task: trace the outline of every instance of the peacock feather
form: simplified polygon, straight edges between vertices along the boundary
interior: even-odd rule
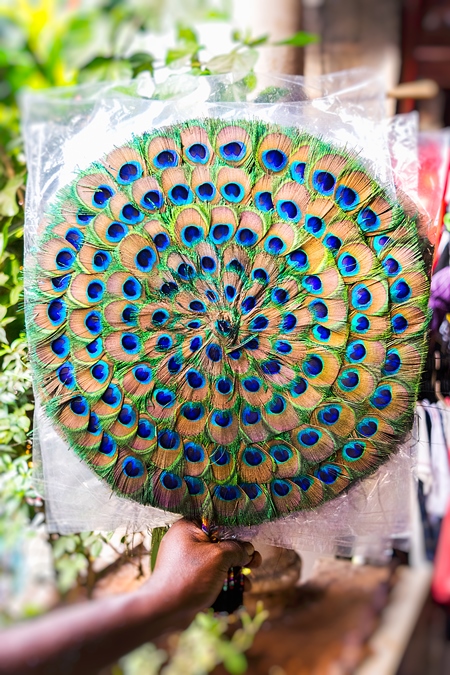
[[[28,292],[27,319],[35,381],[47,414],[66,441],[118,494],[191,517],[205,516],[217,524],[252,524],[316,506],[332,498],[375,469],[392,454],[411,425],[428,319],[428,281],[415,221],[374,179],[353,155],[295,129],[257,122],[206,119],[164,128],[136,137],[91,166],[60,192],[41,225]]]

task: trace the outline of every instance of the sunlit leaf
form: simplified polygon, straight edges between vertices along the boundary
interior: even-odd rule
[[[272,44],[277,45],[286,45],[298,47],[303,47],[309,44],[317,43],[319,40],[319,36],[315,34],[308,33],[303,31],[299,31],[290,37]]]
[[[234,50],[228,54],[225,54],[214,57],[205,64],[206,66],[212,74],[222,74],[232,72],[236,72],[242,74],[246,74],[252,70],[257,60],[258,56],[258,51],[250,47],[243,50]]]
[[[11,217],[15,215],[19,212],[19,208],[16,197],[17,192],[23,183],[23,175],[15,175],[8,180],[6,184],[0,192],[0,215],[8,217]]]

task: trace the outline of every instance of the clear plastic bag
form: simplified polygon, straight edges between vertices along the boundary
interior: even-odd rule
[[[361,161],[391,193],[395,193],[388,134],[384,122],[384,91],[381,79],[371,71],[355,70],[306,80],[300,76],[258,75],[252,82],[235,76],[205,77],[176,76],[157,89],[145,75],[132,82],[94,85],[29,93],[22,97],[22,117],[29,171],[27,194],[25,242],[25,271],[36,241],[38,223],[58,190],[74,178],[75,173],[131,137],[144,131],[198,117],[218,117],[229,120],[258,119],[301,128],[334,144],[357,152]],[[408,449],[402,449],[371,477],[355,486],[346,494],[312,512],[304,512],[245,531],[246,535],[280,545],[332,552],[340,546],[358,549],[359,544],[370,547],[395,537],[407,537],[409,517],[409,499],[404,496],[411,472]],[[46,500],[48,530],[65,533],[84,530],[109,530],[124,526],[135,531],[175,521],[178,516],[132,502],[114,495],[68,447],[45,416],[37,401],[35,420],[35,444],[36,485]],[[411,139],[404,133],[404,140],[397,134],[396,153],[399,158],[405,153],[412,180]]]

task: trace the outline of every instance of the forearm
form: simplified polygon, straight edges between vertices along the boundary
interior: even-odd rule
[[[176,608],[164,591],[149,582],[148,589],[125,595],[116,596],[92,603],[86,603],[55,611],[43,617],[6,631],[0,636],[0,675],[88,675],[113,662],[146,641],[150,641],[169,629],[181,627],[192,618],[192,612],[188,616]]]

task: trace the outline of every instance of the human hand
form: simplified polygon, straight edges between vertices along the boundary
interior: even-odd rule
[[[164,592],[174,611],[182,610],[194,613],[211,606],[220,592],[229,568],[238,566],[257,567],[261,564],[261,556],[249,542],[241,542],[234,540],[226,540],[212,543],[208,536],[195,524],[183,519],[175,523],[163,538],[158,553],[155,569],[148,583],[153,588],[157,585]],[[251,587],[250,581],[245,578],[245,591]]]

